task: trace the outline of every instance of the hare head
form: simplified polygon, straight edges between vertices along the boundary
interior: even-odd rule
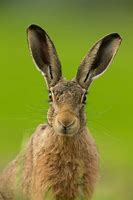
[[[44,76],[46,80],[49,91],[49,95],[50,107],[48,113],[48,122],[50,126],[54,129],[55,133],[68,136],[72,136],[78,133],[81,128],[85,126],[86,121],[84,113],[84,106],[86,98],[87,91],[92,81],[106,70],[112,59],[116,53],[119,46],[121,42],[121,37],[117,33],[113,33],[106,36],[97,42],[91,49],[81,63],[78,69],[76,77],[70,81],[63,79],[61,69],[61,65],[54,45],[50,38],[47,34],[43,29],[36,25],[32,25],[27,29],[28,37],[28,41],[31,53],[34,61],[38,68]]]

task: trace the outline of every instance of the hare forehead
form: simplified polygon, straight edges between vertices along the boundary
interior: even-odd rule
[[[72,81],[62,81],[59,83],[52,89],[54,96],[61,100],[61,99],[77,101],[80,99],[84,92],[83,90],[76,82]]]

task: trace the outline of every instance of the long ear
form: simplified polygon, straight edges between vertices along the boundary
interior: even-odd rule
[[[61,76],[61,65],[57,55],[57,53],[53,43],[47,34],[43,29],[36,25],[31,25],[27,30],[29,47],[35,63],[44,75],[47,81],[49,87],[53,86],[60,80]]]
[[[122,39],[121,38],[118,33],[113,33],[106,36],[97,42],[91,49],[85,58],[84,58],[79,67],[76,78],[77,81],[83,88],[88,89],[89,86],[92,80],[103,73],[107,68],[108,64],[109,65],[117,51]]]

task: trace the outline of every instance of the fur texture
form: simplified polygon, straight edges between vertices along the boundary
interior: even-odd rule
[[[82,106],[79,117],[80,121],[80,127],[77,133],[70,137],[58,134],[54,130],[52,124],[55,118],[55,111],[53,112],[54,109],[51,104],[48,114],[48,118],[49,124],[45,125],[40,125],[37,129],[28,143],[25,149],[4,171],[0,177],[1,183],[0,182],[2,194],[5,199],[13,199],[17,196],[21,194],[23,198],[25,197],[33,200],[38,199],[38,200],[47,199],[48,192],[52,193],[52,198],[58,200],[73,200],[77,198],[83,198],[87,199],[91,197],[98,174],[98,159],[97,152],[94,140],[92,138],[89,134],[85,126],[85,117]],[[79,94],[82,96],[82,90],[75,81],[70,82],[66,81],[62,81],[53,89],[59,104],[69,102],[69,106],[70,105],[74,106],[73,109],[77,107],[81,98]]]

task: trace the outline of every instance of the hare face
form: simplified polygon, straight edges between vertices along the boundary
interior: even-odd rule
[[[50,99],[51,103],[50,103],[53,111],[52,113],[48,115],[52,115],[52,116],[48,116],[48,118],[50,117],[50,122],[49,122],[53,127],[56,133],[61,134],[68,136],[71,136],[77,133],[79,130],[81,126],[80,113],[84,106],[83,97],[85,92],[76,82],[72,81],[66,81],[62,80],[56,85],[50,89]],[[51,122],[52,120],[52,124]]]

